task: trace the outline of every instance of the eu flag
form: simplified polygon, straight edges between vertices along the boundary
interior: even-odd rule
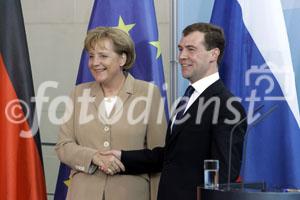
[[[299,127],[300,121],[299,110],[295,80],[295,75],[292,62],[287,33],[280,0],[273,0],[272,3],[267,0],[253,0],[249,1],[239,0],[216,0],[214,5],[211,22],[224,28],[225,34],[227,41],[224,57],[220,69],[221,76],[227,86],[238,96],[242,98],[243,104],[248,111],[248,122],[250,124],[262,114],[267,112],[275,105],[277,108],[265,118],[248,130],[247,146],[243,165],[242,176],[245,182],[250,182],[265,181],[269,187],[284,188],[300,188],[300,131]],[[253,109],[261,105],[264,106],[262,112],[254,114],[252,113]]]
[[[155,13],[154,3],[153,0],[95,0],[93,7],[88,29],[89,30],[100,26],[115,27],[123,30],[129,34],[135,43],[136,57],[135,63],[131,69],[130,72],[135,78],[152,82],[157,85],[160,89],[161,94],[164,98],[165,102],[165,111],[167,119],[168,117],[168,112],[167,99],[162,61],[161,49],[158,37],[157,24]],[[61,164],[55,192],[55,200],[65,199],[67,191],[68,178],[69,174],[69,168],[65,165]],[[83,51],[81,58],[76,84],[78,84],[94,80],[88,68],[88,55],[86,51]]]
[[[168,118],[167,96],[164,84],[165,84],[160,43],[158,39],[157,23],[155,13],[154,3],[153,0],[120,0],[116,1],[110,0],[96,0],[94,4],[88,30],[101,26],[115,27],[123,30],[129,34],[135,43],[135,48],[137,56],[135,63],[131,69],[130,72],[135,78],[153,82],[160,88],[161,95],[165,98],[165,110]],[[88,59],[87,52],[84,51],[82,55],[77,80],[77,84],[79,83],[94,80],[87,67]]]

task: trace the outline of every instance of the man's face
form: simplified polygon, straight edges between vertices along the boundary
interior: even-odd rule
[[[219,50],[217,48],[210,50],[206,50],[204,43],[204,33],[197,31],[195,31],[182,38],[178,45],[179,53],[179,63],[181,64],[181,68],[183,77],[187,79],[192,83],[193,83],[213,73],[217,72],[217,59]]]

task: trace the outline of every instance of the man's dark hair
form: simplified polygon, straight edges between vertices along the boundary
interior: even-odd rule
[[[221,61],[223,56],[225,45],[225,38],[224,34],[223,29],[215,25],[214,25],[207,23],[195,23],[186,27],[183,31],[183,36],[186,36],[195,31],[201,32],[205,34],[204,37],[205,42],[204,45],[206,48],[206,50],[210,50],[214,48],[218,48],[220,50],[220,54],[218,58],[218,63],[219,65]]]

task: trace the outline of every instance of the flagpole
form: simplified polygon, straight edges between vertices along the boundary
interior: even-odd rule
[[[178,16],[177,11],[178,1],[176,0],[172,0],[171,3],[171,28],[171,48],[170,56],[171,54],[170,61],[170,82],[171,84],[170,89],[171,87],[170,96],[170,102],[169,107],[171,107],[177,96],[178,86],[177,74],[178,62],[176,58],[177,58],[177,42],[178,36],[177,32],[178,28]]]

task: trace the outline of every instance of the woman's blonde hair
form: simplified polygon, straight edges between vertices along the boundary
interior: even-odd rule
[[[123,67],[124,70],[127,70],[131,68],[134,62],[136,57],[134,44],[132,40],[128,34],[120,29],[108,27],[98,27],[96,28],[88,31],[87,35],[84,42],[85,49],[88,51],[94,49],[95,45],[100,41],[104,39],[108,39],[112,41],[114,50],[117,54],[121,55],[126,54],[127,57],[126,62]]]

